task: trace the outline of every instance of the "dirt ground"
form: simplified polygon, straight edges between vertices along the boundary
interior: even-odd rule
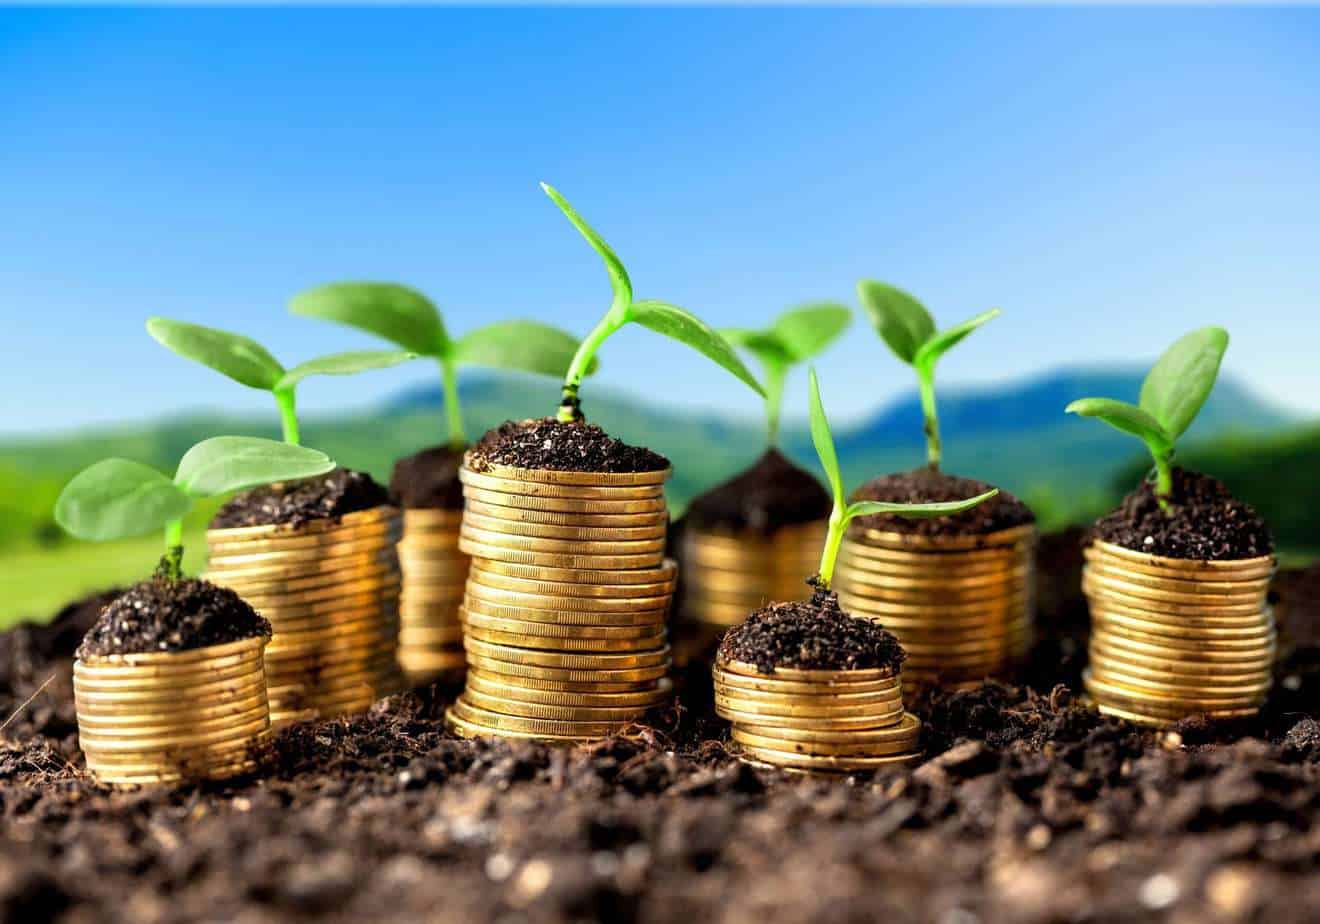
[[[572,751],[527,744],[460,741],[444,732],[440,719],[449,691],[434,688],[391,698],[363,717],[292,727],[277,738],[268,772],[255,779],[185,789],[114,792],[91,783],[79,760],[68,660],[86,613],[66,612],[53,630],[21,628],[0,636],[0,722],[51,676],[55,677],[0,734],[0,922],[360,920],[421,921],[857,922],[1276,921],[1320,920],[1320,698],[1320,653],[1304,646],[1292,654],[1261,717],[1228,727],[1190,721],[1170,732],[1149,732],[1087,712],[1072,700],[1084,652],[1085,614],[1070,586],[1077,559],[1066,546],[1045,547],[1040,641],[1017,686],[990,684],[963,694],[926,693],[912,707],[926,720],[924,764],[866,779],[824,780],[749,769],[725,754],[724,725],[710,713],[708,672],[698,665],[678,675],[682,704],[597,747]],[[1288,619],[1310,619],[1294,604]]]

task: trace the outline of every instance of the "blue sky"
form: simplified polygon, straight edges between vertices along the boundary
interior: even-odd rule
[[[147,315],[165,314],[251,333],[288,361],[370,343],[352,332],[286,315],[287,297],[311,283],[347,277],[404,280],[432,294],[456,331],[497,317],[540,316],[582,334],[609,302],[600,264],[535,185],[543,178],[560,187],[628,263],[639,295],[681,303],[717,325],[756,325],[795,301],[853,298],[854,281],[869,274],[917,292],[946,324],[995,305],[1006,313],[944,361],[945,383],[1008,381],[1057,364],[1147,359],[1186,328],[1218,321],[1235,334],[1226,366],[1275,401],[1320,412],[1320,10],[512,9],[478,10],[0,10],[0,315],[8,335],[0,375],[0,432],[33,431],[206,407],[267,408],[267,399],[164,352],[141,329]],[[754,396],[698,355],[631,330],[605,347],[602,381],[690,406],[757,411]],[[820,364],[835,417],[857,416],[907,388],[910,379],[862,321]],[[433,374],[422,364],[347,381],[313,380],[300,396],[308,410],[367,404]],[[804,386],[793,381],[788,414],[802,413]]]

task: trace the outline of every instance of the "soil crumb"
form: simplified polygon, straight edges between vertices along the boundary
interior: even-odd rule
[[[816,478],[790,460],[777,449],[771,447],[753,466],[694,499],[687,509],[685,523],[694,528],[711,530],[752,531],[770,536],[780,527],[827,519],[831,509],[831,497]]]
[[[670,467],[669,459],[644,448],[631,446],[609,436],[598,426],[580,422],[561,422],[551,417],[517,422],[509,421],[486,433],[468,453],[467,464],[474,471],[482,471],[491,465],[563,471],[611,473],[632,473],[658,471]]]
[[[108,604],[77,650],[77,658],[117,654],[185,651],[271,634],[271,625],[232,590],[197,579],[172,580],[158,576],[133,586]]]
[[[348,514],[389,504],[389,493],[368,474],[340,467],[323,476],[293,482],[262,486],[237,495],[220,508],[210,525],[214,529],[220,529],[269,525],[285,525],[293,527],[317,520],[338,519]]]
[[[752,613],[747,620],[726,633],[718,651],[724,658],[755,664],[763,673],[772,673],[776,667],[831,670],[879,668],[898,668],[906,656],[895,636],[873,621],[852,616],[842,611],[835,593],[817,588],[809,601],[774,603]]]
[[[1169,558],[1212,561],[1248,559],[1273,554],[1274,546],[1268,527],[1250,506],[1234,498],[1223,483],[1209,476],[1174,468],[1171,508],[1167,513],[1159,507],[1152,483],[1145,482],[1127,496],[1117,510],[1098,521],[1092,533],[1096,538],[1131,550]]]
[[[458,476],[465,450],[446,445],[425,448],[411,456],[399,459],[393,469],[389,487],[390,499],[397,506],[407,509],[434,509],[457,510],[463,507],[462,485]]]
[[[1035,516],[1028,506],[1013,495],[1001,489],[998,495],[969,510],[956,515],[931,519],[910,519],[884,514],[858,518],[853,523],[853,529],[874,529],[924,536],[959,536],[988,534],[1035,522]],[[880,477],[863,484],[854,494],[853,499],[908,503],[953,501],[967,499],[992,490],[994,486],[981,481],[951,475],[926,467]]]

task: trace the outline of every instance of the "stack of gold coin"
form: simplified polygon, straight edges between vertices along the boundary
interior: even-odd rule
[[[680,611],[684,619],[723,628],[738,624],[751,612],[773,600],[787,601],[808,599],[812,590],[805,582],[817,569],[827,526],[824,520],[809,523],[783,526],[768,534],[759,531],[719,532],[685,528],[680,543],[679,559],[683,576]]]
[[[981,535],[917,535],[863,528],[855,524],[842,542],[834,584],[842,608],[856,616],[874,619],[896,635],[909,656],[903,669],[905,683],[938,683],[955,688],[974,685],[991,676],[1003,674],[1024,656],[1030,644],[1034,609],[1034,552],[1037,534],[1033,524]]]
[[[401,688],[403,680],[396,660],[400,574],[395,547],[401,531],[398,510],[383,506],[333,519],[318,519],[295,526],[277,525],[208,530],[209,562],[206,579],[234,590],[273,625],[274,635],[266,653],[271,719],[275,725],[311,718],[325,718],[365,711],[374,701]]]
[[[1273,617],[1267,599],[1275,562],[1272,556],[1226,561],[1199,561],[1152,556],[1098,540],[1087,549],[1083,586],[1090,606],[1092,624],[1085,684],[1089,695],[1102,712],[1149,725],[1167,725],[1196,713],[1224,719],[1252,715],[1259,709],[1271,685],[1276,639]]]
[[[732,723],[732,737],[745,761],[789,769],[829,773],[855,773],[910,763],[917,757],[920,720],[904,710],[900,672],[887,668],[840,670],[813,670],[777,667],[771,674],[760,671],[756,665],[719,657],[714,668],[716,713]]]
[[[417,685],[460,674],[465,665],[459,610],[468,573],[469,558],[459,550],[459,533],[462,520],[462,510],[428,509],[403,510],[403,540],[397,545],[402,577],[398,660],[410,683]]]
[[[664,559],[667,515],[662,486],[669,470],[629,474],[552,471],[486,466],[479,473],[465,466],[461,471],[466,503],[459,547],[472,558],[462,610],[468,669],[466,689],[447,715],[452,729],[465,736],[492,735],[570,742],[600,739],[626,726],[646,710],[667,700],[672,690],[666,677],[670,661],[666,622],[676,580],[676,565]]]
[[[171,783],[188,780],[222,779],[254,770],[271,729],[262,656],[268,638],[260,636],[194,650],[96,656],[74,662],[74,689],[80,744],[89,768],[101,782],[113,784]]]

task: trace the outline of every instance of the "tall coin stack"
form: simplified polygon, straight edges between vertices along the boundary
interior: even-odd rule
[[[270,722],[262,653],[267,641],[265,635],[195,650],[95,656],[74,662],[74,693],[81,748],[89,768],[101,782],[112,784],[172,783],[186,780],[223,779],[256,769],[261,746],[269,738]]]
[[[402,681],[397,661],[400,574],[395,547],[401,531],[398,509],[382,506],[332,519],[319,519],[294,526],[274,525],[208,530],[209,557],[207,580],[233,589],[273,625],[274,635],[265,655],[272,723],[278,725],[309,718],[325,718],[365,711],[374,701],[399,689]]]
[[[749,613],[772,601],[806,600],[810,597],[811,589],[805,582],[817,569],[827,526],[825,520],[802,524],[782,526],[768,534],[757,531],[721,532],[684,528],[679,553],[682,576],[681,611],[684,618],[711,626],[726,628],[742,622]]]
[[[398,660],[411,685],[416,685],[461,674],[465,664],[459,611],[468,574],[469,559],[459,548],[459,535],[462,518],[462,510],[418,509],[403,510],[403,540],[397,545],[402,577]]]
[[[447,714],[450,725],[461,736],[490,735],[570,742],[599,739],[620,730],[649,708],[667,700],[671,692],[666,622],[677,574],[675,563],[663,559],[668,514],[662,488],[670,470],[627,474],[531,470],[491,465],[478,472],[464,466],[460,472],[466,503],[459,547],[472,558],[462,612],[468,667],[466,689]]]
[[[842,608],[854,615],[874,619],[896,635],[909,656],[903,671],[905,683],[939,683],[951,687],[970,686],[1008,670],[1030,647],[1034,609],[1035,525],[1027,525],[982,535],[927,536],[869,529],[853,524],[842,543],[834,585]]]
[[[851,773],[907,764],[917,757],[920,720],[904,710],[900,672],[887,668],[840,670],[813,670],[777,667],[772,673],[763,673],[753,664],[730,660],[721,656],[715,661],[714,676],[717,714],[732,723],[732,737],[746,761],[794,770],[830,773]]]
[[[1087,692],[1102,712],[1147,725],[1168,725],[1195,713],[1218,718],[1249,716],[1258,711],[1270,687],[1276,642],[1274,622],[1267,598],[1275,561],[1272,556],[1230,561],[1203,561],[1166,558],[1137,552],[1098,540],[1086,550],[1087,562],[1083,584],[1091,609],[1090,663],[1084,679]]]

